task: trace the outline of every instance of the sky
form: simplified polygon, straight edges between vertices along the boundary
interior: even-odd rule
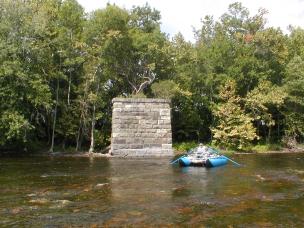
[[[221,15],[227,11],[229,4],[237,1],[237,0],[159,0],[78,0],[79,3],[85,8],[86,12],[90,12],[96,9],[104,8],[107,3],[115,4],[126,9],[130,9],[134,6],[143,6],[147,2],[151,7],[161,11],[161,29],[171,37],[172,37],[179,32],[181,32],[187,41],[194,41],[193,28],[200,28],[202,19],[207,15],[211,15],[217,20]],[[256,14],[259,8],[264,8],[269,12],[267,15],[267,26],[280,27],[286,34],[288,25],[299,26],[304,27],[304,0],[238,0],[240,2],[250,11],[251,15]]]

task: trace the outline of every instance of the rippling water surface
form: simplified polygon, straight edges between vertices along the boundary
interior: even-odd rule
[[[89,226],[135,226],[139,227],[148,226],[195,226],[203,225],[210,227],[304,227],[304,154],[274,154],[272,155],[242,155],[232,157],[246,166],[239,168],[230,164],[224,167],[209,169],[193,167],[185,168],[169,165],[169,159],[132,159],[76,158],[55,158],[41,157],[19,158],[0,158],[0,227],[8,227]]]

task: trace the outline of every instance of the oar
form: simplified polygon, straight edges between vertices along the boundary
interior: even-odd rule
[[[227,156],[221,155],[222,156],[226,158],[226,159],[230,161],[234,164],[238,166],[242,166],[242,165],[234,161],[228,157]],[[213,150],[212,151],[219,155],[219,151],[216,150],[216,149],[209,147]]]
[[[193,150],[191,149],[187,152],[188,153],[184,155],[171,162],[170,163],[170,164],[174,164],[175,163],[182,158],[188,155],[189,154],[193,153]]]
[[[185,155],[182,156],[175,160],[171,162],[170,163],[170,164],[174,164],[175,163],[183,157],[187,156]]]

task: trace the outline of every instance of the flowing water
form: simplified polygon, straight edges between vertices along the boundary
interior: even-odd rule
[[[0,158],[0,227],[69,227],[132,226],[141,227],[154,226],[174,227],[178,226],[191,227],[203,226],[208,227],[304,227],[304,154],[274,154],[270,155],[242,155],[232,157],[246,166],[239,168],[230,164],[223,167],[208,169],[196,167],[184,168],[169,165],[169,160],[165,158],[159,159],[133,159],[77,158],[62,158],[38,157],[16,158]]]

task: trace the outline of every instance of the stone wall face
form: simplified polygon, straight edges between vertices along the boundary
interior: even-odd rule
[[[112,134],[111,153],[115,156],[173,156],[172,145],[171,118],[170,101],[165,99],[129,98],[114,98],[113,101],[112,130]]]

